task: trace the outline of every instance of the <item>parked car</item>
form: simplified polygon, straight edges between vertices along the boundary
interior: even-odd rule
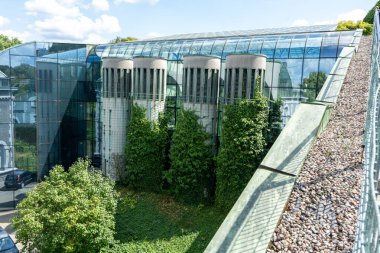
[[[4,229],[0,228],[0,253],[19,253],[19,251],[16,246],[12,239],[9,235]]]
[[[18,170],[14,170],[13,173],[8,174],[5,178],[5,182],[4,183],[6,188],[23,188],[24,186],[32,181],[33,181],[33,176],[31,172],[23,170],[17,169]]]

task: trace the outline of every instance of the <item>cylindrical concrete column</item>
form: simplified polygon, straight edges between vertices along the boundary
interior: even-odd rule
[[[254,92],[256,87],[257,78],[260,77],[260,88],[262,91],[265,76],[266,64],[266,55],[239,54],[233,54],[226,57],[226,66],[225,95],[225,102],[231,102],[237,98],[246,98],[250,99],[254,97]]]
[[[103,58],[102,70],[103,80],[101,112],[102,132],[101,152],[102,158],[102,168],[104,173],[112,178],[116,179],[119,176],[116,167],[119,160],[120,164],[120,159],[124,159],[125,138],[119,138],[126,135],[126,131],[128,118],[129,104],[128,102],[130,94],[132,90],[133,70],[133,61],[129,59],[113,58]]]
[[[133,91],[133,95],[135,99],[140,100],[165,101],[166,93],[166,84],[167,66],[167,62],[164,58],[150,57],[146,57],[141,56],[133,58],[134,63],[135,81]]]
[[[200,122],[205,128],[207,132],[214,134],[216,133],[217,111],[217,100],[219,89],[219,77],[221,62],[220,58],[212,56],[196,55],[191,55],[187,56],[184,56],[183,67],[182,99],[184,108],[194,111],[199,116]]]
[[[219,77],[220,67],[221,63],[220,58],[211,56],[193,55],[184,56],[183,69],[184,78],[183,80],[182,95],[184,102],[193,103],[208,103],[215,104],[217,100],[217,96],[219,83]]]
[[[113,58],[103,58],[103,63],[102,67],[103,75],[103,97],[113,97],[117,98],[118,97],[127,98],[130,94],[132,87],[133,61],[129,59]]]

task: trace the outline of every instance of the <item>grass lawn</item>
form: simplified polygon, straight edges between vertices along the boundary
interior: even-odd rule
[[[168,252],[172,253],[181,252],[203,252],[222,222],[226,215],[212,206],[192,206],[176,202],[171,196],[160,194],[141,192],[135,192],[124,188],[120,188],[121,197],[116,216],[116,239],[121,242],[116,252]]]

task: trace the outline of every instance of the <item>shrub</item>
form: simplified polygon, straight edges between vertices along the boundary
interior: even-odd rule
[[[265,139],[265,133],[267,125],[268,115],[268,108],[267,99],[256,89],[254,100],[238,100],[233,104],[225,106],[222,129],[221,142],[220,150],[217,159],[216,182],[216,204],[221,208],[227,210],[233,205],[250,179],[263,158],[266,144]]]
[[[350,20],[351,21],[343,21],[339,22],[336,30],[339,31],[352,30],[359,29],[357,28],[363,29],[363,35],[370,35],[372,34],[373,26],[372,24],[366,22],[360,21],[355,22]]]
[[[17,207],[19,211],[12,221],[16,232],[16,239],[21,242],[27,252],[33,249],[38,249],[39,252],[99,252],[99,250],[113,242],[113,238],[115,225],[114,216],[116,210],[117,200],[117,195],[113,189],[114,185],[111,181],[98,173],[89,171],[90,167],[90,161],[80,159],[71,166],[67,173],[62,166],[55,166],[48,177],[34,189],[27,196]]]
[[[205,132],[204,127],[198,123],[199,118],[194,112],[182,109],[178,114],[176,128],[173,134],[170,152],[171,168],[165,175],[176,197],[183,200],[198,202],[204,200],[204,191],[209,188],[210,176],[210,165],[212,160],[210,140],[211,136]]]
[[[373,24],[374,22],[374,16],[376,8],[376,6],[380,6],[380,1],[377,1],[377,2],[374,6],[367,14],[363,20],[365,22],[370,23],[368,24]]]
[[[160,123],[150,122],[146,117],[144,108],[134,105],[132,109],[132,118],[128,125],[126,149],[126,182],[134,188],[142,190],[159,191],[162,185],[162,175],[165,162],[165,148],[167,141],[167,129],[165,128],[161,130],[159,127]],[[160,120],[164,120],[166,117],[160,117]]]

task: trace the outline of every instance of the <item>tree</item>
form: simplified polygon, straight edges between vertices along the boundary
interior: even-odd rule
[[[327,78],[326,74],[323,72],[311,72],[308,77],[304,78],[303,83],[301,86],[303,90],[303,96],[307,98],[309,102],[314,101],[315,99],[322,87]]]
[[[167,129],[165,128],[161,130],[159,126],[161,121],[159,123],[151,122],[146,118],[146,112],[144,108],[134,105],[132,108],[132,115],[131,120],[128,125],[126,149],[125,155],[126,157],[126,182],[134,188],[142,190],[159,191],[162,185],[162,179],[165,162],[165,148],[167,141]],[[160,120],[164,120],[164,117],[160,117]]]
[[[264,155],[266,145],[265,138],[265,134],[268,118],[268,105],[267,100],[260,92],[258,87],[255,92],[255,97],[251,100],[244,99],[235,101],[234,104],[226,105],[223,117],[221,137],[221,145],[217,158],[216,181],[216,204],[221,208],[227,210],[233,205],[259,165]]]
[[[363,20],[365,22],[370,23],[368,24],[373,24],[374,22],[374,16],[376,8],[376,6],[379,6],[380,8],[380,1],[377,1],[377,2],[374,6],[367,14]]]
[[[22,43],[18,38],[11,38],[5,35],[1,34],[0,35],[0,51],[1,51],[5,49]]]
[[[173,134],[172,143],[170,150],[171,169],[165,174],[165,176],[172,188],[176,197],[186,201],[199,202],[205,199],[205,190],[209,193],[211,170],[210,172],[210,167],[212,159],[212,151],[210,143],[211,136],[207,133],[202,125],[198,123],[199,117],[192,111],[183,109],[178,113],[176,128]]]
[[[123,37],[125,38],[121,37],[117,36],[117,37],[109,42],[110,43],[114,43],[129,42],[135,41],[139,40],[137,38],[128,36],[129,37]]]
[[[35,249],[42,253],[49,252],[98,252],[101,248],[106,246],[113,241],[115,224],[114,215],[116,210],[117,200],[117,194],[114,190],[114,185],[109,179],[105,178],[97,172],[90,171],[90,161],[80,159],[72,165],[67,172],[59,165],[54,167],[45,181],[37,185],[17,207],[19,211],[12,221],[16,232],[16,239],[24,245],[24,250],[29,251]]]

